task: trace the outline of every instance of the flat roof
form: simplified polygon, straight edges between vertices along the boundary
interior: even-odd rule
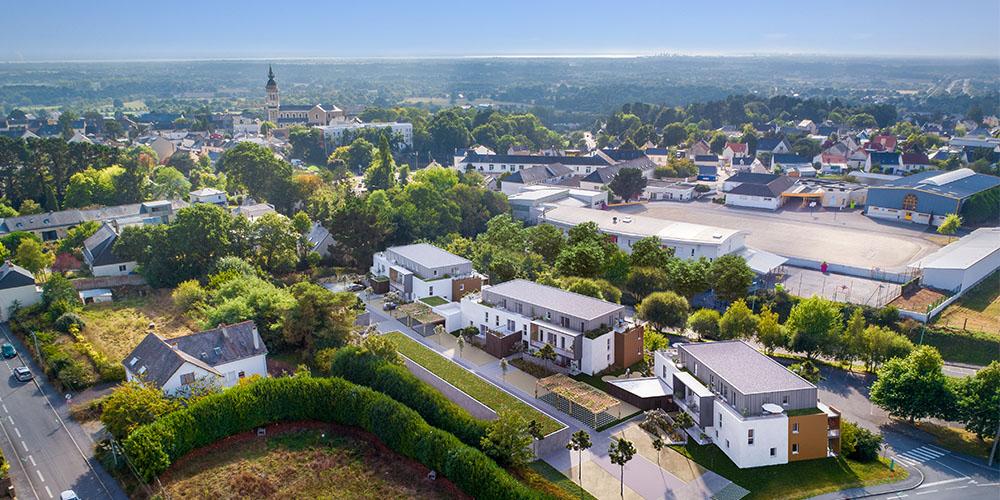
[[[755,273],[762,274],[767,274],[786,263],[788,259],[772,253],[760,250],[749,248],[745,248],[736,253],[745,259],[746,263]]]
[[[980,228],[952,243],[913,263],[910,267],[922,268],[967,269],[996,252],[1000,250],[1000,226],[991,228]]]
[[[699,244],[718,245],[734,236],[745,233],[745,231],[668,220],[624,213],[584,208],[560,206],[545,213],[545,220],[574,226],[587,222],[596,222],[602,231],[621,234],[634,235],[640,237],[656,236],[662,239]],[[630,218],[631,222],[624,222]]]
[[[386,250],[390,252],[429,268],[438,268],[452,266],[463,265],[471,262],[467,259],[460,257],[428,243],[417,243],[408,245],[391,247]]]
[[[803,379],[769,357],[759,352],[741,340],[681,344],[677,348],[688,353],[724,380],[742,394],[748,394],[794,390],[809,389],[817,387]]]
[[[672,388],[658,377],[643,377],[645,378],[608,380],[607,382],[641,398],[664,397],[662,396],[672,395]]]
[[[484,288],[494,294],[515,300],[519,300],[580,318],[593,319],[620,311],[624,306],[584,295],[522,279],[517,279]]]

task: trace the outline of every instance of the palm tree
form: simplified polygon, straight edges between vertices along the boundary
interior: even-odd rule
[[[578,452],[578,475],[581,494],[581,498],[583,497],[582,476],[582,451],[589,449],[592,445],[589,434],[585,430],[580,430],[572,434],[571,439],[565,447],[569,450]]]
[[[665,445],[664,441],[658,436],[652,440],[652,445],[657,452],[657,463],[659,466],[660,460],[660,452]]]
[[[456,344],[458,348],[460,353],[460,357],[462,357],[462,353],[464,349],[465,343],[464,336],[460,335],[459,335],[456,341]]]
[[[499,365],[502,372],[502,378],[505,383],[505,377],[507,372],[509,368],[509,364],[506,359],[507,358],[501,358]]]
[[[609,457],[613,464],[619,465],[620,469],[620,495],[624,499],[624,466],[634,457],[636,450],[632,442],[622,438],[620,438],[610,444],[609,449]]]

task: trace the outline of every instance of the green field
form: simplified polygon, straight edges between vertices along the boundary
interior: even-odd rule
[[[495,411],[505,407],[519,414],[527,420],[534,420],[541,424],[543,434],[549,434],[562,428],[563,424],[549,417],[515,397],[419,343],[400,332],[392,332],[385,335],[397,344],[400,353]]]

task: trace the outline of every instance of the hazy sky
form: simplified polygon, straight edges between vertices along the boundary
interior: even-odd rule
[[[0,61],[226,58],[445,56],[468,55],[551,55],[680,53],[689,54],[813,53],[819,54],[1000,57],[1000,0],[843,0],[834,2],[791,0],[608,1],[516,0],[473,1],[429,0],[271,0],[172,0],[164,2],[109,0],[88,1],[8,0],[0,7]]]

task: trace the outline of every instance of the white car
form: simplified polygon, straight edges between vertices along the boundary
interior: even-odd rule
[[[65,490],[60,493],[60,500],[80,500],[76,493],[72,490]]]

